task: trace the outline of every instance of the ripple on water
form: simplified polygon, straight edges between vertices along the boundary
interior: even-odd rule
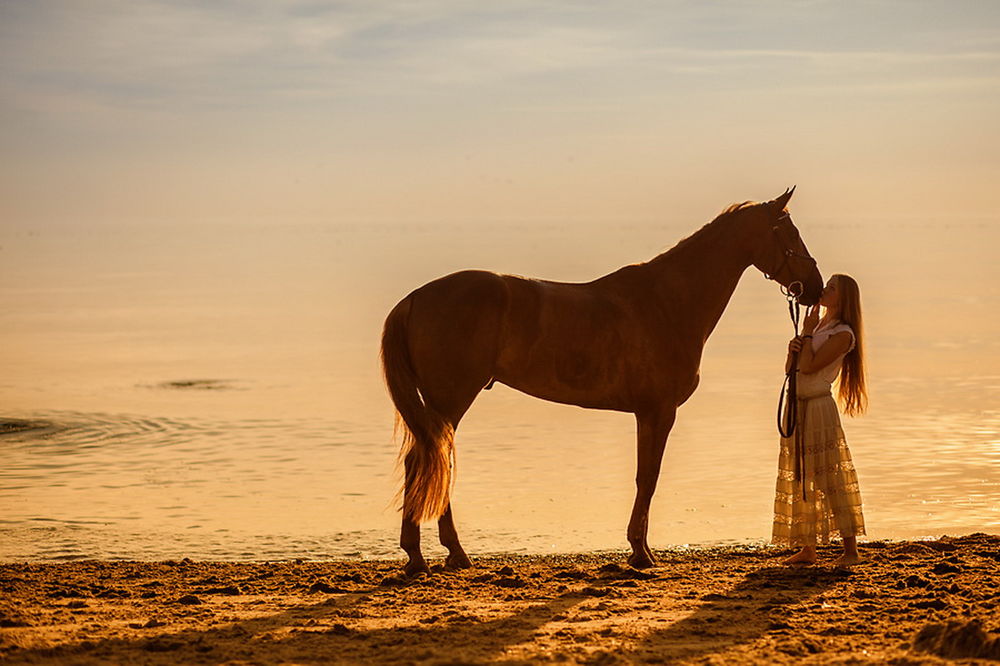
[[[8,528],[0,526],[0,561],[34,560],[39,561],[63,561],[85,559],[126,559],[157,560],[191,558],[233,561],[287,560],[300,558],[322,560],[365,557],[370,558],[398,557],[395,532],[371,530],[321,534],[307,537],[285,533],[264,534],[240,532],[221,533],[196,530],[164,532],[153,530],[130,530],[118,528],[70,529],[60,531],[35,528]]]
[[[0,434],[5,459],[0,478],[5,497],[4,523],[0,523],[0,559],[78,557],[262,559],[397,556],[396,516],[389,507],[396,450],[385,433],[369,424],[323,419],[247,419],[163,418],[129,414],[53,412],[4,421],[16,424]],[[617,461],[630,457],[631,447],[611,451],[568,447],[566,437],[587,441],[586,425],[568,435],[531,423],[512,430],[508,419],[489,422],[484,418],[460,441],[466,461],[458,478],[463,499],[463,536],[470,551],[564,552],[622,545],[620,517],[631,500],[631,466]],[[959,408],[917,410],[901,420],[898,413],[876,412],[849,430],[874,536],[900,536],[917,528],[932,533],[958,526],[995,524],[1000,487],[995,478],[1000,412],[963,402]],[[767,461],[766,479],[758,483],[755,470],[736,470],[717,465],[714,457],[692,458],[693,444],[718,440],[731,447],[744,433],[720,433],[713,424],[690,419],[675,444],[656,515],[659,539],[705,540],[700,534],[755,537],[751,523],[765,533],[772,461]],[[578,532],[552,525],[565,498],[549,496],[565,477],[601,502],[579,498],[592,520]],[[534,442],[552,438],[551,453],[526,456],[523,445],[509,445],[515,434]],[[539,474],[557,458],[559,474]],[[741,514],[728,507],[751,506]],[[357,525],[374,528],[356,533]],[[696,516],[684,511],[698,506]]]
[[[48,529],[59,535],[72,531],[74,542],[81,540],[89,557],[134,556],[140,552],[161,553],[161,545],[122,541],[119,535],[135,533],[130,527],[140,525],[158,528],[156,539],[169,542],[192,525],[201,526],[192,533],[232,526],[238,531],[256,527],[265,533],[282,525],[313,533],[320,524],[328,528],[342,514],[341,523],[364,524],[367,519],[344,515],[339,490],[350,491],[390,474],[395,453],[390,447],[380,453],[351,433],[357,430],[342,422],[323,419],[251,419],[230,421],[166,418],[121,414],[58,412],[34,420],[11,419],[7,422],[36,424],[40,427],[10,427],[2,440],[6,464],[0,470],[0,484],[9,502],[3,525],[15,531],[0,540],[0,557],[24,556],[50,558],[57,554],[78,555],[69,543],[49,543],[44,550],[33,545],[41,533],[16,531],[21,528]],[[354,461],[374,455],[385,473],[359,476]],[[209,552],[202,538],[187,542],[185,555]],[[249,550],[232,536],[217,547],[233,553]]]
[[[43,421],[36,421],[6,418],[0,420],[0,436],[12,433],[18,433],[30,430],[34,430],[48,427],[49,424]]]
[[[204,391],[233,390],[237,389],[237,385],[235,380],[216,379],[182,379],[180,380],[171,380],[158,383],[151,386],[154,388],[174,390],[200,390]]]

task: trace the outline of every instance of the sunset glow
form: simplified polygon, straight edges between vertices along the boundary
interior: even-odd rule
[[[982,218],[995,212],[991,188],[1000,178],[1000,132],[1000,8],[989,2],[616,3],[606,7],[557,2],[476,3],[436,2],[257,3],[75,2],[5,3],[0,8],[0,136],[5,156],[0,171],[0,211],[7,223],[185,220],[442,221],[662,219],[665,210],[700,219],[728,199],[800,184],[799,214],[843,218],[930,215]]]

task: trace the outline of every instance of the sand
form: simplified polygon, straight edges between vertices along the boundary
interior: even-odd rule
[[[863,563],[847,571],[826,566],[790,568],[777,564],[786,551],[756,546],[658,552],[659,566],[642,572],[624,566],[624,553],[477,558],[473,569],[402,579],[400,561],[236,563],[194,561],[29,563],[0,564],[0,660],[13,664],[191,663],[195,664],[458,663],[825,663],[985,663],[1000,658],[1000,536],[977,534],[934,541],[862,544]],[[821,558],[833,560],[835,549],[821,549]]]

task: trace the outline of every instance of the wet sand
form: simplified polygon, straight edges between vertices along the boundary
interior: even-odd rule
[[[284,664],[371,663],[725,663],[981,663],[1000,658],[1000,536],[977,534],[930,541],[861,544],[865,562],[847,571],[826,566],[787,568],[777,562],[790,551],[756,547],[722,547],[703,550],[658,552],[659,566],[642,572],[626,567],[622,553],[552,556],[475,558],[474,569],[403,579],[399,561],[236,563],[191,561],[31,563],[0,564],[0,662],[89,664],[122,663]],[[831,562],[837,549],[821,549],[821,558]]]

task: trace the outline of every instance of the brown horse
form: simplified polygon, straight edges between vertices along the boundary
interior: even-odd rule
[[[637,494],[626,534],[632,548],[629,564],[646,568],[655,562],[647,543],[648,511],[659,475],[663,451],[678,408],[697,389],[702,351],[746,268],[752,264],[776,281],[801,293],[800,301],[808,306],[817,302],[822,288],[821,276],[785,209],[794,188],[769,202],[735,204],[670,250],[645,263],[630,265],[588,283],[561,283],[479,271],[462,271],[433,281],[408,294],[388,315],[383,332],[381,352],[385,380],[397,411],[397,427],[404,434],[400,456],[404,463],[401,546],[410,558],[404,570],[410,575],[429,570],[420,546],[420,522],[437,518],[441,543],[449,550],[445,566],[459,568],[471,566],[454,526],[450,500],[455,429],[480,391],[498,381],[527,394],[555,402],[635,413],[638,433]]]

